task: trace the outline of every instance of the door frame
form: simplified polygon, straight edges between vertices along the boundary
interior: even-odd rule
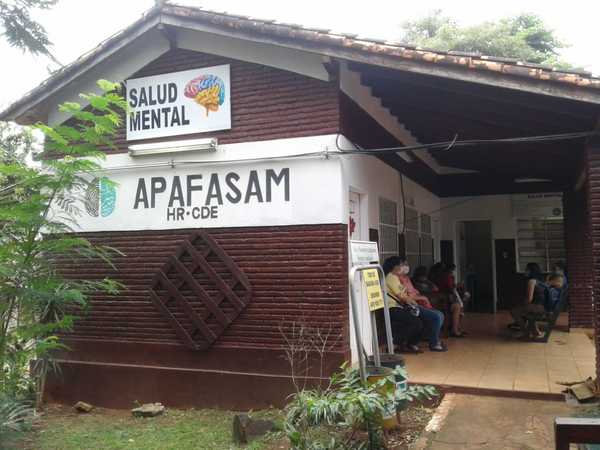
[[[462,222],[489,222],[491,231],[490,240],[492,270],[493,292],[493,314],[497,313],[498,300],[497,287],[496,258],[495,246],[494,243],[496,238],[494,226],[494,220],[491,218],[483,218],[480,217],[472,219],[468,218],[463,218],[455,220],[453,226],[453,230],[454,236],[453,240],[454,256],[454,263],[457,268],[457,274],[459,279],[465,279],[461,271],[459,261],[458,243],[460,238],[458,232],[459,232],[458,225]]]
[[[361,232],[358,240],[369,241],[369,204],[368,202],[369,198],[367,191],[355,187],[349,184],[348,190],[348,194],[346,204],[345,206],[346,210],[346,216],[349,217],[349,193],[351,192],[359,195],[360,199],[360,228]]]

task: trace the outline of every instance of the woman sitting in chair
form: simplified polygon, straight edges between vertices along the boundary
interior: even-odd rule
[[[451,326],[450,337],[456,337],[460,338],[466,336],[465,332],[461,330],[461,319],[464,314],[464,306],[463,297],[466,301],[469,297],[469,293],[464,293],[462,297],[459,293],[454,274],[457,265],[451,264],[444,267],[438,272],[437,278],[432,280],[437,286],[441,292],[448,296],[449,309],[452,320],[451,321]]]
[[[526,316],[529,314],[543,314],[545,310],[546,300],[546,292],[548,287],[544,282],[544,275],[540,267],[537,263],[528,263],[526,267],[525,274],[527,278],[527,285],[525,298],[521,303],[511,310],[511,314],[515,322],[508,327],[521,330],[521,337],[526,331]],[[534,335],[529,338],[535,338],[539,337],[541,333],[536,326],[532,326],[528,332]]]
[[[384,263],[383,267],[386,274],[386,286],[388,294],[393,301],[399,305],[407,305],[411,310],[416,311],[420,319],[426,324],[431,331],[428,337],[430,350],[434,352],[445,352],[447,349],[440,339],[440,333],[444,319],[444,315],[439,311],[422,306],[417,302],[417,298],[409,294],[407,288],[401,283],[401,276],[407,276],[410,270],[406,259],[398,256],[394,256],[387,259]]]

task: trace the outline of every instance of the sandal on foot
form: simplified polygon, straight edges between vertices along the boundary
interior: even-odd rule
[[[452,332],[450,332],[449,335],[449,337],[456,338],[463,338],[465,337],[465,333],[461,333],[459,334]]]
[[[407,345],[406,347],[406,351],[411,353],[418,354],[425,353],[417,346],[419,345]]]
[[[436,345],[438,346],[430,347],[430,351],[433,352],[447,352],[448,350],[448,349],[445,345],[441,344]]]

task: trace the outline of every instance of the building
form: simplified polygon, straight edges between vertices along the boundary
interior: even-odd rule
[[[357,354],[351,337],[348,297],[348,239],[378,240],[382,257],[404,252],[414,266],[443,259],[456,261],[462,274],[476,261],[482,291],[480,309],[492,313],[509,305],[517,270],[531,259],[547,264],[566,257],[570,272],[570,328],[599,328],[600,306],[593,303],[593,292],[600,287],[600,141],[589,133],[598,129],[600,114],[600,79],[585,73],[563,72],[510,60],[468,54],[435,52],[312,29],[166,4],[149,10],[141,19],[63,69],[0,114],[0,119],[26,124],[42,121],[55,125],[69,119],[56,106],[94,88],[99,78],[125,82],[132,112],[106,161],[106,176],[119,183],[115,191],[104,187],[102,177],[94,180],[95,196],[79,223],[88,238],[114,246],[126,255],[115,259],[117,271],[98,265],[61,267],[66,274],[113,277],[127,286],[118,297],[97,296],[66,341],[71,350],[61,356],[62,378],[51,381],[47,395],[60,402],[84,399],[103,406],[127,407],[134,401],[159,401],[178,406],[196,405],[250,408],[280,403],[291,390],[289,368],[284,359],[285,335],[295,321],[306,321],[340,336],[328,349],[325,359],[327,373]],[[376,155],[343,154],[357,149],[393,149]],[[448,142],[438,149],[399,149],[431,142]],[[453,146],[455,140],[474,140],[471,147]]]

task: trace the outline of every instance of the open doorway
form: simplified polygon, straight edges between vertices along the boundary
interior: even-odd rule
[[[457,263],[460,277],[472,295],[472,300],[468,308],[470,311],[491,313],[495,312],[494,279],[494,266],[492,242],[492,222],[488,220],[476,220],[472,221],[461,221],[457,223]]]

